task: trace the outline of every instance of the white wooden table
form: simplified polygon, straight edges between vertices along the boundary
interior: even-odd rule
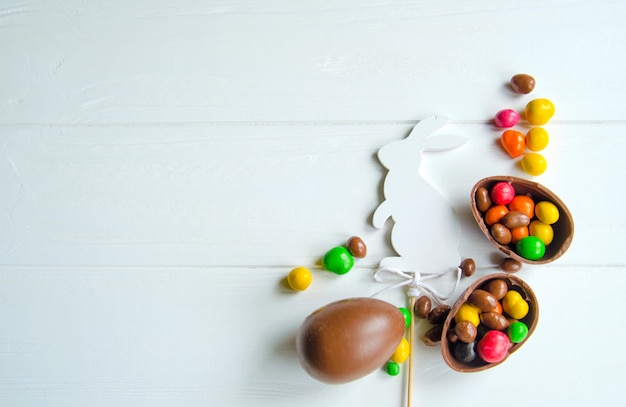
[[[371,277],[381,259],[392,254],[388,231],[371,227],[370,216],[383,197],[380,188],[385,172],[374,155],[382,145],[403,138],[417,121],[431,115],[450,115],[453,121],[446,131],[468,137],[467,145],[445,154],[425,156],[421,172],[456,209],[463,229],[458,253],[488,267],[499,255],[480,232],[469,213],[469,190],[481,177],[504,174],[528,178],[497,145],[498,132],[489,121],[502,108],[521,109],[530,98],[547,97],[554,101],[558,112],[549,124],[548,171],[535,179],[555,192],[569,205],[577,226],[573,245],[562,258],[546,266],[527,266],[518,274],[536,290],[541,308],[539,327],[527,344],[504,364],[481,373],[459,374],[444,365],[439,349],[415,343],[414,405],[617,405],[622,403],[626,363],[622,315],[626,282],[624,186],[626,138],[626,3],[622,1],[424,1],[186,1],[4,0],[0,6],[0,406],[404,406],[406,378],[388,376],[381,370],[347,385],[331,386],[314,381],[298,366],[293,337],[304,317],[324,303],[353,296],[367,296],[382,288]],[[370,253],[343,277],[323,271],[316,263],[325,252],[354,234],[363,237]],[[294,295],[282,283],[290,268],[301,265],[313,269],[313,286]],[[528,96],[515,95],[505,87],[510,77],[522,71],[536,76],[537,88]],[[401,307],[406,299],[400,290],[384,293],[383,298]]]

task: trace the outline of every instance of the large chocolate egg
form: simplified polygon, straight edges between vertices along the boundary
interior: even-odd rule
[[[323,382],[335,384],[348,382],[362,377],[383,366],[394,352],[404,336],[405,330],[405,319],[398,308],[384,301],[371,298],[352,298],[331,303],[315,311],[305,319],[298,332],[296,339],[296,347],[299,360],[304,369],[314,378]]]

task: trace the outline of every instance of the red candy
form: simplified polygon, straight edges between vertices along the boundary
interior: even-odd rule
[[[484,335],[477,345],[477,353],[481,359],[488,363],[498,363],[505,359],[512,344],[507,334],[497,330],[491,330]]]
[[[494,121],[496,126],[500,128],[510,128],[516,125],[520,120],[520,115],[515,110],[509,109],[505,109],[498,112],[495,116]]]
[[[497,205],[508,205],[512,201],[515,196],[515,192],[514,188],[511,184],[507,182],[501,181],[493,186],[490,192],[490,196],[493,202]]]

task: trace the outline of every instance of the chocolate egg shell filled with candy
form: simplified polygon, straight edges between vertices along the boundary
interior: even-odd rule
[[[520,262],[531,264],[543,264],[551,262],[562,256],[568,249],[573,239],[574,231],[574,223],[571,213],[563,201],[555,194],[547,188],[538,183],[511,176],[494,176],[482,179],[475,184],[470,195],[472,212],[475,219],[482,232],[493,245],[508,256]],[[490,226],[486,224],[483,211],[481,211],[482,203],[482,196],[480,192],[485,190],[490,191],[492,187],[503,181],[511,184],[515,191],[515,195],[521,195],[530,197],[536,203],[543,201],[548,201],[554,204],[560,214],[560,218],[555,224],[551,225],[554,235],[551,242],[545,246],[545,252],[539,259],[531,259],[521,256],[516,250],[515,245],[499,243],[492,235]]]
[[[441,341],[443,359],[453,370],[461,372],[475,372],[485,370],[503,363],[510,355],[518,350],[530,337],[537,326],[539,315],[539,307],[536,296],[530,286],[520,278],[507,273],[498,273],[483,277],[475,282],[465,290],[455,303],[444,323]],[[455,316],[463,304],[467,303],[471,296],[477,290],[493,290],[493,281],[506,283],[506,291],[519,293],[521,298],[528,306],[528,310],[518,322],[523,323],[528,329],[523,339],[517,343],[511,341],[504,357],[496,362],[490,363],[478,357],[464,360],[455,355],[457,344],[450,341],[447,334],[449,330],[454,330],[456,325]],[[482,321],[478,327],[478,331],[485,329],[484,333],[493,332],[493,328],[484,328]],[[501,335],[507,333],[506,327],[502,327],[502,330],[495,330]],[[471,351],[475,351],[475,345],[459,343],[464,346],[472,346]],[[481,338],[477,337],[475,343],[479,342]],[[502,316],[511,317],[504,314]]]
[[[313,378],[326,383],[337,384],[344,383],[358,379],[382,367],[394,353],[404,336],[405,330],[405,320],[401,311],[396,307],[384,301],[372,298],[352,298],[331,303],[315,311],[304,320],[296,336],[296,348],[300,364]]]

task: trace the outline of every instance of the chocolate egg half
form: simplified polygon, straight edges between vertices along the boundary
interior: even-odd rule
[[[383,366],[394,352],[404,336],[405,330],[405,322],[404,317],[398,308],[384,301],[371,298],[352,298],[331,303],[315,311],[305,319],[296,336],[296,348],[300,364],[313,378],[326,383],[337,384],[356,380]]]
[[[565,204],[557,195],[547,188],[540,184],[520,178],[511,176],[495,176],[482,179],[475,184],[471,192],[471,207],[473,215],[482,232],[493,245],[508,256],[520,262],[531,264],[543,264],[551,262],[562,256],[570,246],[572,242],[574,233],[574,222],[571,213]],[[549,201],[555,204],[559,211],[560,215],[558,222],[552,225],[554,232],[554,237],[552,241],[546,248],[545,253],[540,259],[534,260],[527,259],[521,256],[515,251],[513,246],[499,243],[493,237],[488,226],[483,219],[483,214],[479,208],[479,204],[476,199],[478,190],[482,187],[489,191],[496,184],[502,181],[510,183],[514,188],[516,195],[528,195],[536,202],[544,201]]]

